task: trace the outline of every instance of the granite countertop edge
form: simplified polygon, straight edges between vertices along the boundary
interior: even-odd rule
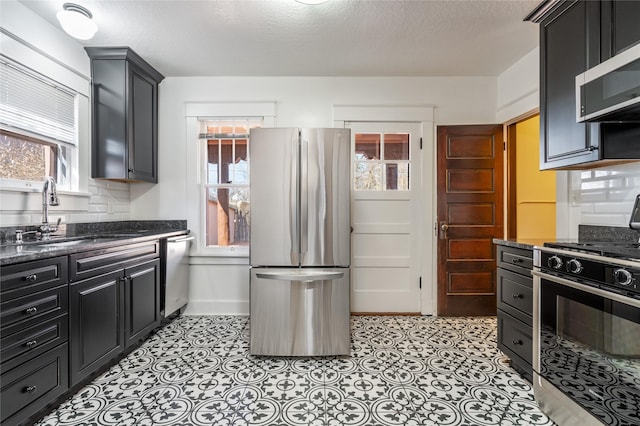
[[[541,246],[547,241],[543,240],[509,240],[494,238],[493,241],[494,244],[499,245],[517,248],[528,250],[532,250],[536,246]]]
[[[44,259],[95,250],[155,240],[189,234],[189,229],[155,229],[142,232],[138,231],[135,235],[120,236],[116,234],[97,234],[81,235],[53,240],[51,243],[38,243],[28,242],[22,245],[10,244],[0,246],[0,266],[9,265],[28,261]],[[62,243],[76,240],[81,241],[75,245],[65,246],[56,246],[56,243]]]

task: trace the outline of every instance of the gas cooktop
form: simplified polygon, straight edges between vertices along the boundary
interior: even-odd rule
[[[582,242],[578,243],[560,242],[548,242],[543,245],[547,247],[585,253],[619,259],[635,261],[640,261],[640,243],[622,242]]]

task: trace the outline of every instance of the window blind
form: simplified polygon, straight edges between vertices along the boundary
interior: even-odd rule
[[[8,61],[4,58],[0,58],[0,123],[11,128],[18,129],[58,141],[70,144],[76,145],[75,128],[75,94],[40,75],[28,71]]]

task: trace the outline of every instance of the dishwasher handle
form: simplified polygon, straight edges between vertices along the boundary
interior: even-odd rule
[[[195,236],[193,236],[189,235],[189,236],[182,237],[178,237],[168,238],[167,241],[169,243],[180,243],[194,240],[195,238]]]

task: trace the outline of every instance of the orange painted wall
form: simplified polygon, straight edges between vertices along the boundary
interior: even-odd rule
[[[540,140],[539,133],[540,127],[538,115],[516,124],[516,159],[517,239],[524,239],[530,238],[535,239],[541,238],[550,241],[554,241],[556,233],[556,186],[555,171],[539,171],[539,148]]]

